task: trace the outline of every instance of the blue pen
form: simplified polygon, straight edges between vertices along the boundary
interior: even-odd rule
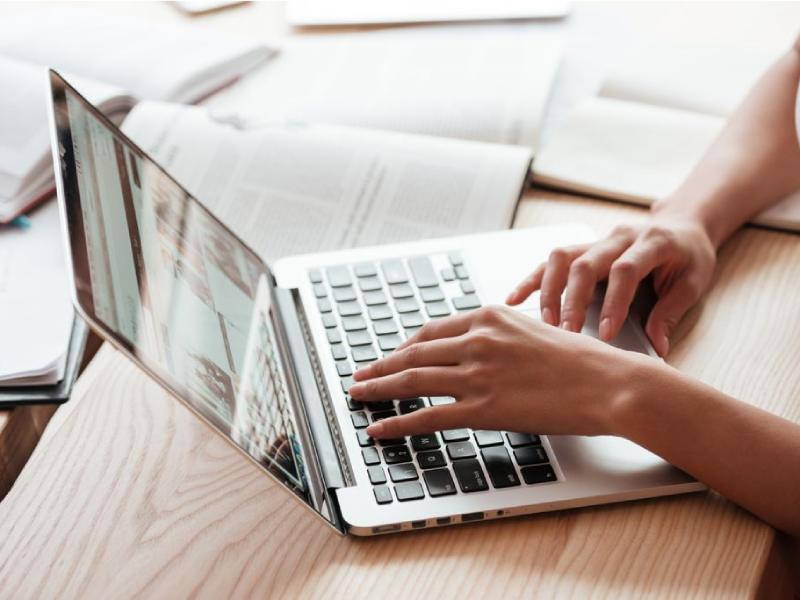
[[[32,223],[30,219],[24,215],[20,215],[11,221],[10,225],[23,229],[27,229],[31,227]]]

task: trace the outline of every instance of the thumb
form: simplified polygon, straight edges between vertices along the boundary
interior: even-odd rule
[[[647,320],[645,330],[655,349],[661,357],[665,357],[669,350],[669,335],[684,315],[695,303],[698,297],[695,288],[690,282],[683,280],[671,289],[656,302]]]

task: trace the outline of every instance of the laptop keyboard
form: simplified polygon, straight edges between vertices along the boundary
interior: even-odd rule
[[[377,504],[418,500],[429,496],[435,498],[459,493],[469,493],[556,481],[557,477],[538,434],[457,429],[395,439],[373,440],[364,432],[367,425],[385,418],[405,414],[427,407],[456,402],[452,397],[420,397],[365,403],[354,401],[348,394],[354,370],[391,353],[427,321],[478,308],[481,304],[460,253],[439,254],[313,269],[308,273],[353,424]]]

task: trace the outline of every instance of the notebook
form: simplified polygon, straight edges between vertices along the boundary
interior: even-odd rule
[[[769,53],[718,48],[691,49],[682,51],[663,49],[660,56],[639,57],[629,65],[622,66],[605,81],[597,96],[581,101],[554,131],[534,162],[532,179],[535,183],[626,202],[648,205],[670,194],[688,175],[723,128],[726,120],[752,85],[776,56]],[[755,217],[754,224],[800,232],[800,192],[796,192]]]
[[[268,58],[272,51],[261,43],[242,38],[226,37],[218,32],[172,24],[152,23],[143,19],[117,17],[98,11],[70,7],[39,10],[0,20],[0,79],[3,83],[3,92],[0,96],[0,223],[6,223],[50,195],[53,185],[47,127],[45,66],[62,70],[87,97],[118,123],[139,97],[194,103],[223,87]]]

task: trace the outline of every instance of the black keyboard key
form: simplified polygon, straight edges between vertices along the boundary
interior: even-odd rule
[[[420,468],[425,469],[443,467],[447,465],[446,459],[440,450],[432,450],[430,451],[419,452],[416,456],[416,460],[420,467]]]
[[[468,459],[453,462],[453,470],[462,492],[467,493],[482,491],[488,490],[488,485],[482,468],[478,459]]]
[[[351,276],[348,267],[344,266],[335,266],[326,268],[326,273],[329,285],[334,288],[351,285]]]
[[[368,330],[359,330],[347,333],[347,342],[351,347],[371,345],[372,341],[372,337]]]
[[[525,433],[507,432],[506,436],[512,448],[541,443],[538,435]]]
[[[421,398],[412,398],[398,401],[398,409],[401,414],[407,414],[418,410],[425,407],[425,401]]]
[[[358,278],[373,276],[377,274],[376,266],[372,263],[361,263],[354,266],[354,272]]]
[[[322,313],[328,313],[332,311],[332,306],[330,300],[326,297],[317,299],[318,310]]]
[[[399,445],[397,446],[392,446],[383,448],[383,453],[384,459],[387,464],[394,464],[407,462],[411,462],[411,453],[406,445]]]
[[[456,490],[455,485],[449,471],[446,468],[427,471],[423,471],[423,477],[429,493],[431,497],[437,497],[447,495],[455,494]]]
[[[452,460],[457,460],[470,458],[474,458],[476,455],[475,449],[472,443],[468,441],[463,441],[461,442],[454,442],[447,445],[447,450],[448,454]]]
[[[549,460],[546,452],[542,446],[525,446],[514,451],[514,455],[518,465],[522,466],[535,465],[549,462]]]
[[[378,504],[386,504],[391,503],[393,499],[390,488],[385,485],[379,485],[373,488],[373,489],[376,500]]]
[[[338,343],[331,346],[332,355],[335,360],[341,360],[347,358],[346,348],[342,344]]]
[[[450,310],[446,302],[442,301],[438,302],[426,303],[426,311],[429,316],[433,318],[438,317],[446,316],[450,314]]]
[[[407,482],[401,483],[395,486],[395,492],[398,500],[402,502],[420,499],[424,498],[424,493],[421,484],[417,481]]]
[[[377,441],[383,447],[393,446],[397,446],[405,444],[405,438],[385,438]]]
[[[342,377],[349,376],[353,374],[352,368],[350,363],[346,360],[336,362],[337,373]]]
[[[378,336],[378,344],[381,350],[386,351],[394,350],[401,344],[403,340],[399,335],[395,334],[384,335]]]
[[[452,430],[445,430],[441,432],[442,437],[446,443],[460,441],[468,440],[470,437],[468,429],[454,429]]]
[[[460,281],[460,285],[461,289],[464,294],[471,294],[475,292],[475,287],[471,280],[466,279]]]
[[[407,283],[403,283],[401,284],[395,284],[390,286],[390,293],[392,298],[396,299],[409,298],[414,296],[414,292],[412,287]]]
[[[341,343],[342,339],[340,331],[336,328],[331,328],[326,331],[326,335],[328,340],[330,344],[336,344]]]
[[[500,432],[494,431],[475,431],[474,434],[476,442],[479,447],[498,445],[503,444],[503,438]]]
[[[417,480],[419,477],[414,464],[410,463],[405,463],[403,464],[393,465],[389,467],[389,475],[392,481],[396,483],[404,481]]]
[[[419,311],[419,305],[416,299],[412,297],[413,298],[407,298],[399,299],[395,301],[395,308],[397,312],[402,314],[407,313]]]
[[[394,402],[391,400],[380,401],[370,402],[366,403],[370,411],[375,412],[385,411],[394,409]]]
[[[363,297],[364,303],[368,306],[372,306],[380,304],[386,304],[388,301],[386,294],[381,290],[375,290],[377,291],[364,292]]]
[[[520,485],[515,468],[507,450],[502,446],[495,446],[482,449],[481,453],[492,483],[495,488],[502,488]]]
[[[337,304],[337,309],[340,316],[344,317],[356,315],[361,315],[361,308],[360,304],[356,301],[349,301],[347,302],[341,302]]]
[[[455,274],[453,268],[448,268],[441,269],[441,276],[444,281],[453,281],[455,278]]]
[[[358,440],[359,446],[363,447],[374,446],[375,442],[373,438],[368,435],[365,430],[361,429],[356,431],[357,438]]]
[[[454,272],[457,279],[461,280],[468,279],[469,275],[467,271],[465,266],[459,265],[454,267]]]
[[[469,310],[479,308],[481,305],[477,295],[473,294],[470,294],[462,296],[453,298],[452,300],[453,304],[457,310]]]
[[[337,323],[335,315],[332,313],[323,313],[322,318],[323,324],[325,328],[329,328],[336,327]]]
[[[449,257],[450,264],[454,266],[454,267],[459,266],[463,264],[463,258],[460,252],[455,251],[449,253],[448,257]]]
[[[356,410],[363,410],[364,406],[361,402],[354,400],[350,397],[348,395],[347,400],[348,407],[351,411]]]
[[[382,285],[379,279],[373,276],[374,277],[367,277],[360,279],[358,283],[359,287],[363,292],[376,291],[382,289]]]
[[[381,461],[380,455],[377,449],[373,447],[367,447],[362,449],[362,456],[364,461],[367,466],[375,465],[379,465]]]
[[[404,328],[419,327],[423,325],[424,319],[421,313],[417,312],[413,312],[400,315],[400,321]]]
[[[387,319],[383,320],[373,321],[373,329],[376,335],[383,335],[394,334],[398,332],[398,328],[396,322],[392,319]]]
[[[353,360],[356,362],[366,362],[373,361],[377,359],[377,355],[375,349],[371,346],[360,346],[352,348],[351,353],[352,351]]]
[[[526,484],[533,484],[549,482],[557,480],[557,477],[551,465],[547,464],[543,465],[523,467],[521,470],[522,477]]]
[[[435,433],[425,434],[411,436],[411,444],[415,451],[422,451],[434,449],[438,449],[440,446],[438,439]]]
[[[313,285],[313,289],[315,297],[319,298],[323,298],[327,296],[327,289],[324,284],[318,283]]]
[[[346,332],[355,331],[366,329],[366,322],[360,314],[355,316],[343,317],[342,320],[342,326]]]
[[[372,321],[376,321],[390,318],[394,315],[391,309],[387,304],[368,306],[368,312],[369,316]]]
[[[354,383],[353,379],[351,376],[341,377],[341,384],[342,390],[346,393],[348,393],[350,388]]]
[[[369,424],[369,420],[364,412],[355,412],[351,414],[351,419],[353,424],[355,428],[366,428]]]
[[[381,262],[381,267],[384,277],[388,284],[404,283],[408,282],[408,278],[406,270],[401,261],[396,259],[394,260],[389,260]]]
[[[441,289],[442,288],[435,287],[424,288],[420,290],[421,299],[425,302],[435,302],[444,300],[444,294]]]
[[[377,422],[381,420],[397,416],[397,413],[393,410],[388,410],[380,412],[373,412],[371,416],[372,416],[372,423]]]
[[[432,396],[429,398],[431,406],[438,406],[455,403],[456,402],[455,398],[451,397],[441,396]]]
[[[420,327],[408,327],[404,329],[407,338],[410,338],[415,334],[422,328]]]
[[[368,468],[368,473],[370,481],[373,485],[385,484],[387,480],[383,467],[379,466],[373,466]]]
[[[432,265],[429,257],[425,256],[411,258],[407,261],[412,272],[412,275],[416,284],[420,288],[425,288],[438,285],[438,279]]]
[[[333,293],[334,299],[338,302],[342,302],[355,300],[357,297],[355,290],[352,286],[345,286],[347,287],[335,288],[333,289]]]
[[[310,281],[314,284],[323,282],[322,274],[319,269],[312,269],[308,271]]]

